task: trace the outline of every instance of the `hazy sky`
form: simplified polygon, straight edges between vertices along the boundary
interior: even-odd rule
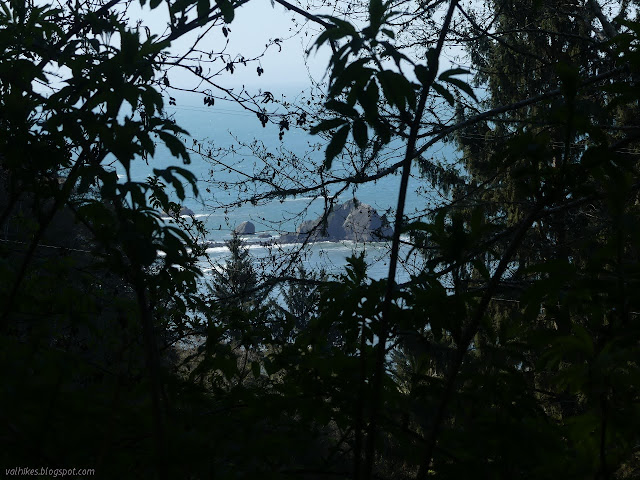
[[[272,39],[280,39],[281,50],[277,45],[270,45],[260,63],[252,62],[246,67],[237,64],[233,74],[226,72],[216,78],[216,82],[225,87],[238,87],[243,85],[268,89],[276,85],[284,87],[308,85],[308,68],[315,77],[320,79],[326,69],[330,51],[326,50],[306,56],[305,52],[317,36],[319,30],[309,25],[296,34],[304,20],[299,14],[288,11],[278,4],[272,5],[270,0],[252,0],[236,10],[234,21],[228,27],[228,37],[223,36],[221,27],[215,27],[199,45],[200,49],[206,52],[225,52],[235,58],[240,55],[246,58],[256,57],[265,52],[265,47]],[[162,7],[150,12],[147,5],[141,12],[135,3],[131,12],[132,18],[139,18],[156,33],[162,32],[166,25],[166,9]],[[186,87],[193,87],[198,85],[188,73],[175,68],[169,74],[170,82]],[[196,35],[190,35],[173,43],[172,51],[179,52],[192,43]],[[215,70],[225,67],[219,60],[210,66]],[[259,65],[265,72],[259,77],[256,70]],[[206,73],[207,65],[203,65]]]
[[[309,74],[318,81],[322,80],[327,68],[331,51],[326,45],[318,51],[314,48],[310,56],[306,54],[321,32],[322,27],[307,21],[300,15],[290,11],[278,4],[272,5],[271,0],[251,0],[246,4],[236,9],[234,21],[228,27],[228,37],[223,35],[221,26],[215,26],[197,47],[204,52],[214,52],[214,57],[219,59],[213,63],[203,63],[204,73],[223,70],[213,81],[218,85],[239,91],[243,85],[253,91],[259,89],[282,93],[298,92],[309,85]],[[141,11],[137,2],[132,2],[130,13],[132,18],[141,18],[144,25],[149,26],[154,33],[166,31],[166,8],[163,4],[151,12],[147,4]],[[220,91],[201,83],[195,76],[176,66],[168,74],[171,85],[183,88],[201,90],[210,87],[214,95],[220,95]],[[232,58],[242,57],[249,59],[265,54],[258,62],[249,62],[246,67],[236,62],[233,74],[224,70],[225,63],[219,58],[222,51]],[[171,50],[176,53],[183,52],[191,45],[200,32],[193,33],[174,42]],[[444,53],[441,64],[441,69],[449,67],[449,60],[457,47],[447,47]],[[256,70],[259,65],[263,72],[260,77]],[[271,43],[275,38],[280,40],[277,45]],[[174,90],[173,95],[177,97],[183,96]],[[410,67],[405,73],[413,75]],[[202,54],[203,59],[208,59],[208,55]],[[187,63],[196,66],[196,61]],[[196,100],[201,103],[201,96]]]

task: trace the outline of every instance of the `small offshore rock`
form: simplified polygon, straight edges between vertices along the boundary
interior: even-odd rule
[[[245,221],[241,223],[234,229],[235,234],[236,233],[242,235],[251,235],[255,234],[255,225],[249,221]]]

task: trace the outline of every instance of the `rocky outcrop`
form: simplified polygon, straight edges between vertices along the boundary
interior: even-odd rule
[[[280,243],[299,242],[306,240],[313,241],[333,241],[350,240],[360,242],[371,242],[388,240],[392,234],[392,230],[384,216],[381,217],[373,207],[353,199],[335,207],[323,222],[323,217],[313,220],[303,222],[298,228],[296,232],[283,235],[279,238]]]
[[[234,229],[235,234],[246,235],[251,235],[255,234],[255,225],[249,221],[245,221],[241,223]]]
[[[392,237],[393,232],[385,216],[380,216],[374,208],[369,205],[362,203],[351,209],[343,224],[346,239],[362,242],[366,242],[387,240]]]

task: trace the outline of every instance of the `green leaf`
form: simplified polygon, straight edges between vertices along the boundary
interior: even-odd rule
[[[264,366],[266,373],[270,376],[278,372],[279,370],[278,366],[271,359],[267,358],[266,358],[264,362]]]
[[[334,17],[326,16],[324,17],[327,18],[333,23],[337,25],[336,27],[326,29],[318,38],[314,44],[316,46],[316,50],[320,48],[324,43],[334,40],[338,40],[348,36],[354,35],[355,31],[354,27],[349,28],[340,26],[340,22],[348,23],[341,20],[337,21]],[[343,52],[350,48],[348,44],[343,46],[341,50]],[[338,58],[341,54],[340,51],[333,56]]]
[[[182,157],[185,164],[190,162],[189,156],[186,150],[185,146],[175,135],[168,133],[164,131],[159,131],[155,133],[159,134],[158,135],[169,149],[171,153],[174,157]]]
[[[368,141],[368,133],[366,123],[362,119],[358,119],[354,121],[352,130],[354,139],[359,148],[364,149],[366,148]]]
[[[451,84],[466,93],[476,101],[478,100],[471,86],[467,83],[459,79],[451,77],[447,77],[442,80],[446,82]]]
[[[439,58],[437,52],[434,48],[429,48],[426,54],[427,62],[427,67],[429,71],[435,72],[434,77],[438,70],[439,66]]]
[[[404,110],[407,103],[411,103],[409,96],[415,96],[411,83],[402,75],[390,70],[385,70],[378,73],[377,77],[380,82],[385,97],[390,106],[397,106],[400,111]]]
[[[310,133],[313,135],[317,134],[317,133],[333,129],[341,126],[347,123],[345,119],[339,118],[332,118],[334,119],[324,120],[318,124],[310,128]]]
[[[371,61],[370,57],[364,57],[353,62],[341,71],[334,68],[332,73],[334,78],[329,90],[329,96],[339,96],[346,87],[352,85],[351,94],[359,94],[362,89],[356,85],[365,85],[374,73],[373,69],[365,65]],[[350,106],[355,103],[347,101]]]
[[[446,100],[449,105],[454,106],[455,102],[455,99],[453,95],[443,86],[435,82],[432,84],[432,88],[440,95]]]
[[[395,39],[395,34],[392,30],[388,29],[382,29],[381,32],[388,37],[392,39]]]
[[[138,136],[141,146],[144,152],[152,156],[155,154],[155,145],[148,134],[146,133],[140,133]]]
[[[191,185],[194,195],[198,196],[197,179],[192,172],[184,168],[176,166],[171,166],[165,169],[153,169],[154,175],[163,178],[168,183],[172,184],[180,200],[184,199],[185,195],[182,181],[175,177],[174,173],[175,173],[181,176]]]
[[[343,102],[335,100],[329,100],[325,105],[328,109],[336,112],[345,116],[352,118],[359,116],[358,112],[351,106]]]
[[[369,124],[375,124],[378,118],[378,111],[379,91],[376,82],[372,80],[369,83],[367,87],[359,97],[359,101],[365,113],[365,117]]]
[[[208,16],[209,11],[210,9],[210,5],[209,0],[197,0],[197,12],[198,18],[201,22],[205,20]]]
[[[452,68],[454,69],[449,69],[443,72],[439,75],[439,79],[441,80],[445,80],[445,79],[455,75],[469,74],[470,72],[469,70],[462,68]]]
[[[326,16],[327,19],[337,27],[335,28],[340,30],[343,35],[350,35],[357,36],[357,30],[354,25],[347,21],[343,19],[337,17],[331,16]]]
[[[414,68],[414,72],[419,82],[424,86],[428,85],[432,82],[436,75],[430,72],[433,72],[428,68],[423,65],[416,65]]]
[[[172,13],[175,13],[183,11],[189,7],[193,4],[192,0],[176,0],[174,3],[170,4],[170,9]]]
[[[371,38],[375,38],[378,32],[378,31],[384,20],[385,7],[382,0],[370,0],[369,5],[369,15]]]
[[[235,14],[234,8],[232,4],[229,0],[216,0],[216,3],[220,10],[223,16],[225,23],[230,23],[233,21]]]
[[[350,128],[348,124],[342,127],[335,133],[326,149],[326,156],[324,166],[327,170],[331,169],[332,164],[333,160],[344,148],[349,131]]]
[[[390,143],[391,137],[391,130],[387,122],[383,120],[378,120],[378,118],[376,122],[373,126],[375,132],[379,137],[380,141],[384,144]]]
[[[251,362],[251,367],[252,373],[255,379],[258,379],[260,376],[261,370],[259,362],[255,361],[253,362]]]

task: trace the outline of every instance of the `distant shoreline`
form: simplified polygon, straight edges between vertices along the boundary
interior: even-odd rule
[[[313,244],[325,242],[332,243],[350,242],[359,243],[381,243],[391,241],[391,238],[382,238],[374,240],[359,241],[351,239],[338,239],[327,237],[321,237],[311,236],[304,234],[292,233],[286,233],[268,240],[248,241],[244,241],[245,245],[249,246],[272,247],[270,246],[300,244],[304,243]],[[227,241],[206,241],[201,244],[206,246],[206,248],[219,248],[227,246]],[[303,234],[306,238],[300,238]]]

